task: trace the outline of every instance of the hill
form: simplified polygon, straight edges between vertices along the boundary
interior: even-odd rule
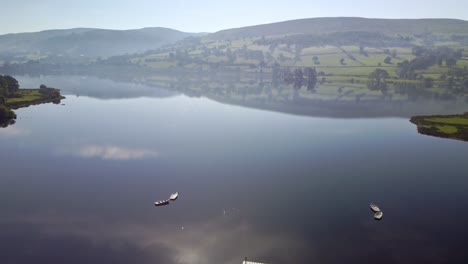
[[[468,21],[452,19],[377,19],[349,17],[339,17],[335,18],[316,18],[302,19],[238,28],[224,30],[208,35],[207,38],[219,40],[224,39],[235,39],[247,37],[253,37],[277,35],[306,34],[324,34],[340,32],[355,32],[353,31],[393,34],[420,34],[428,32],[435,34],[439,33],[468,34]]]
[[[66,56],[71,56],[104,57],[139,52],[155,48],[178,41],[190,36],[199,35],[166,28],[155,27],[132,30],[114,30],[83,28],[60,30],[50,30],[32,33],[28,33],[8,34],[0,36],[0,54],[35,54],[38,56],[46,56],[52,54]]]

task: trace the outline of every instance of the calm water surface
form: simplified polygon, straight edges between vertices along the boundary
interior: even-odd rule
[[[60,87],[68,94],[62,105],[46,104],[17,110],[17,124],[0,130],[0,212],[0,263],[240,263],[244,258],[271,263],[458,263],[468,261],[466,238],[468,217],[468,143],[417,135],[416,128],[405,118],[339,119],[298,116],[221,104],[206,98],[196,98],[137,85],[108,83],[110,93],[137,87],[140,92],[134,96],[99,96],[74,96],[73,87]],[[179,190],[180,198],[166,207],[154,207],[153,202]],[[368,206],[370,202],[378,203],[384,212],[384,220],[376,222]],[[87,87],[103,88],[105,81],[86,80]],[[26,77],[22,82],[36,86],[42,81]]]

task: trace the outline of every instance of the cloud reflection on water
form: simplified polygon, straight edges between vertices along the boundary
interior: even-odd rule
[[[146,149],[136,149],[128,148],[112,145],[108,145],[104,146],[100,145],[87,145],[79,149],[77,155],[84,158],[99,158],[103,160],[126,160],[149,159],[153,159],[159,157],[159,153],[157,151]]]
[[[24,236],[23,241],[40,240],[43,248],[64,247],[68,244],[79,244],[73,255],[84,254],[80,257],[87,259],[93,258],[101,260],[105,263],[113,263],[114,258],[105,258],[109,253],[114,252],[128,261],[138,261],[133,263],[227,263],[237,264],[241,262],[245,256],[267,262],[276,262],[293,261],[301,263],[312,257],[313,249],[307,248],[307,243],[300,238],[285,234],[262,232],[251,223],[244,220],[228,221],[222,217],[209,219],[205,222],[186,224],[184,229],[180,228],[180,223],[169,223],[161,225],[156,225],[131,222],[119,222],[111,223],[95,217],[65,216],[54,213],[43,215],[37,215],[0,221],[1,226],[14,225],[18,233],[10,235],[14,236]],[[10,252],[10,259],[14,260],[22,257],[15,254],[26,250],[19,247]],[[19,231],[33,228],[37,232],[28,232],[31,236]],[[37,252],[36,257],[50,259],[46,254]],[[96,249],[102,250],[103,256],[99,255]],[[74,256],[64,256],[64,260]]]
[[[0,138],[3,137],[9,138],[14,137],[18,137],[25,136],[31,133],[30,132],[30,131],[18,128],[19,127],[12,126],[11,126],[4,128],[0,128]]]

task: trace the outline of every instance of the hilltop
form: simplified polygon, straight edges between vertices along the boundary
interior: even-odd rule
[[[166,28],[156,27],[152,28],[147,28],[131,30],[116,30],[85,28],[81,28],[58,30],[49,30],[31,33],[23,33],[0,35],[0,52],[3,56],[10,55],[28,55],[29,59],[36,60],[51,55],[56,56],[87,57],[104,57],[129,53],[141,52],[146,50],[155,48],[178,41],[190,36],[197,36],[200,34],[188,33]]]
[[[328,17],[323,18],[313,18],[293,20],[281,22],[224,30],[205,36],[209,39],[221,40],[264,36],[301,34],[312,34],[316,35],[340,32],[368,32],[390,34],[422,34],[426,33],[439,34],[445,34],[449,33],[456,34],[468,34],[468,21],[452,19],[381,19],[350,17]]]
[[[310,18],[225,30],[199,37],[187,38],[174,44],[142,53],[110,59],[106,64],[131,64],[160,69],[190,69],[199,71],[224,70],[241,70],[245,72],[270,71],[272,66],[276,63],[283,67],[314,67],[329,79],[341,79],[366,81],[368,76],[378,68],[384,68],[393,78],[399,75],[398,64],[417,58],[417,47],[424,47],[428,49],[449,48],[457,52],[457,66],[462,68],[468,65],[468,21],[449,19],[379,19],[357,18]],[[448,73],[448,68],[443,61],[436,64],[419,68],[421,74],[427,73],[423,77],[438,78]]]
[[[219,73],[233,75],[238,79],[234,86],[214,89],[216,93],[232,94],[237,90],[244,94],[244,87],[236,87],[243,81],[254,75],[257,80],[251,84],[260,101],[278,94],[310,100],[326,100],[360,102],[365,100],[416,101],[420,98],[449,101],[459,99],[463,102],[468,102],[468,22],[454,19],[378,19],[356,18],[310,18],[220,31],[212,34],[188,36],[172,43],[142,52],[120,55],[102,59],[98,58],[79,61],[80,57],[63,61],[54,54],[22,63],[7,64],[0,68],[4,74],[48,74],[66,73],[114,75],[136,76],[140,78],[177,74],[187,76],[188,73],[215,75]],[[106,34],[114,35],[118,33],[81,29],[71,34],[101,39]],[[62,36],[60,30],[45,33],[55,36],[46,39],[71,39],[70,35]],[[105,50],[111,50],[124,45],[113,40]],[[277,85],[285,80],[290,86],[288,90]],[[148,41],[141,41],[149,46],[157,44]],[[95,49],[100,45],[90,45]]]

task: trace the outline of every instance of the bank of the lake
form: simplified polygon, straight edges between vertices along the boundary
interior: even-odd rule
[[[415,116],[410,119],[412,123],[417,125],[417,129],[419,133],[443,138],[456,139],[466,141],[468,141],[468,112],[461,115],[446,115],[424,116]]]
[[[17,97],[7,98],[5,102],[5,106],[11,109],[16,109],[30,106],[39,104],[55,102],[59,103],[61,99],[65,99],[65,97],[61,95],[59,89],[51,88],[45,88],[41,89],[20,89],[17,93]]]
[[[15,122],[16,115],[11,109],[17,109],[34,105],[53,102],[54,103],[60,103],[60,100],[65,98],[60,93],[60,89],[52,88],[42,85],[37,89],[19,89],[19,85],[17,80],[10,76],[0,76],[0,126],[5,127]]]

